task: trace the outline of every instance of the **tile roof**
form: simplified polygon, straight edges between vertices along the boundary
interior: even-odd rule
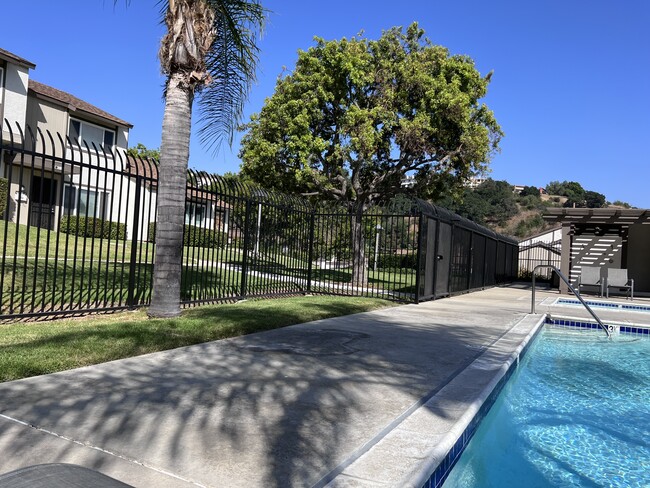
[[[158,162],[152,159],[145,159],[128,155],[127,154],[126,159],[125,171],[133,175],[142,176],[149,180],[147,183],[148,187],[156,191],[158,186]],[[211,191],[198,188],[188,188],[186,192],[187,200],[203,202],[203,201],[216,202],[217,208],[224,209],[229,209],[233,206],[221,200],[217,193]]]
[[[103,118],[112,122],[129,128],[133,128],[133,125],[106,112],[68,93],[30,79],[29,82],[29,90],[37,94],[60,102],[70,106],[73,110],[77,110],[83,112],[99,117]]]
[[[34,69],[36,65],[33,63],[25,59],[10,52],[0,48],[0,59],[4,59],[4,60],[12,62],[12,63],[25,66],[31,69]]]

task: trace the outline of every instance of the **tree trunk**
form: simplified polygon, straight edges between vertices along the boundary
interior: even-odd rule
[[[353,209],[351,228],[352,250],[352,285],[355,287],[366,287],[368,283],[368,262],[365,250],[365,246],[362,223],[363,213],[363,206],[359,206]]]
[[[174,317],[180,315],[181,264],[182,260],[183,232],[191,125],[191,116],[194,91],[184,83],[184,76],[179,73],[172,73],[169,77],[166,92],[158,182],[155,256],[152,297],[148,313],[149,317]]]

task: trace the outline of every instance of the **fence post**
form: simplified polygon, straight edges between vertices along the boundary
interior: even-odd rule
[[[245,212],[244,231],[243,256],[242,261],[242,271],[240,295],[239,299],[244,299],[246,295],[248,264],[248,255],[250,240],[250,227],[251,211],[252,207],[250,199],[247,199]]]
[[[448,296],[452,296],[452,281],[454,281],[454,275],[452,274],[455,256],[455,247],[454,249],[455,241],[456,227],[452,220],[451,224],[450,247],[450,256],[448,262],[448,269],[447,292]]]
[[[420,210],[419,214],[418,227],[417,254],[416,255],[416,276],[415,285],[416,289],[415,294],[415,303],[419,305],[420,297],[421,271],[421,255],[423,236],[423,223],[424,221],[423,214]]]
[[[127,301],[127,305],[132,308],[135,306],[134,299],[135,278],[137,262],[138,232],[139,228],[140,208],[140,202],[142,179],[140,176],[136,176],[135,203],[133,208],[134,214],[131,243],[131,253],[130,262],[129,281]]]
[[[315,210],[313,210],[310,215],[309,244],[308,259],[307,282],[307,293],[311,293],[311,289],[313,266],[314,237],[315,217]]]
[[[470,233],[470,238],[469,255],[468,264],[467,291],[471,290],[472,284],[473,267],[474,259],[474,255],[473,251],[474,247],[474,233],[473,229]]]

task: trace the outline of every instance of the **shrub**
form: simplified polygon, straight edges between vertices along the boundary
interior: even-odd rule
[[[183,245],[186,246],[212,248],[223,247],[227,242],[227,236],[225,233],[195,226],[186,225],[183,238]],[[148,236],[147,240],[150,242],[155,242],[156,224],[155,222],[149,224],[148,229]]]
[[[515,236],[522,238],[531,235],[534,231],[543,229],[544,223],[542,216],[540,214],[536,214],[524,220],[518,222],[515,228],[514,232]]]
[[[227,241],[227,237],[224,233],[199,227],[186,225],[183,240],[184,246],[198,247],[213,248],[222,247]]]
[[[4,212],[6,208],[7,197],[8,191],[8,180],[5,178],[0,178],[0,214],[1,216]]]
[[[98,218],[78,216],[70,216],[64,215],[61,220],[60,227],[61,232],[82,237],[114,239],[126,239],[126,224],[114,222]]]
[[[408,254],[379,254],[377,261],[377,267],[384,270],[391,269],[415,269],[417,265],[417,253],[410,253]]]

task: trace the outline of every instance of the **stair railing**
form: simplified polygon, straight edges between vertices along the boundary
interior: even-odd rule
[[[576,297],[597,322],[602,329],[606,332],[608,338],[611,338],[611,330],[613,327],[609,327],[605,325],[580,295],[578,291],[572,286],[564,274],[554,265],[542,264],[534,267],[532,274],[532,290],[531,309],[531,313],[535,315],[535,277],[537,269],[545,268],[552,269],[562,279],[569,289]]]

